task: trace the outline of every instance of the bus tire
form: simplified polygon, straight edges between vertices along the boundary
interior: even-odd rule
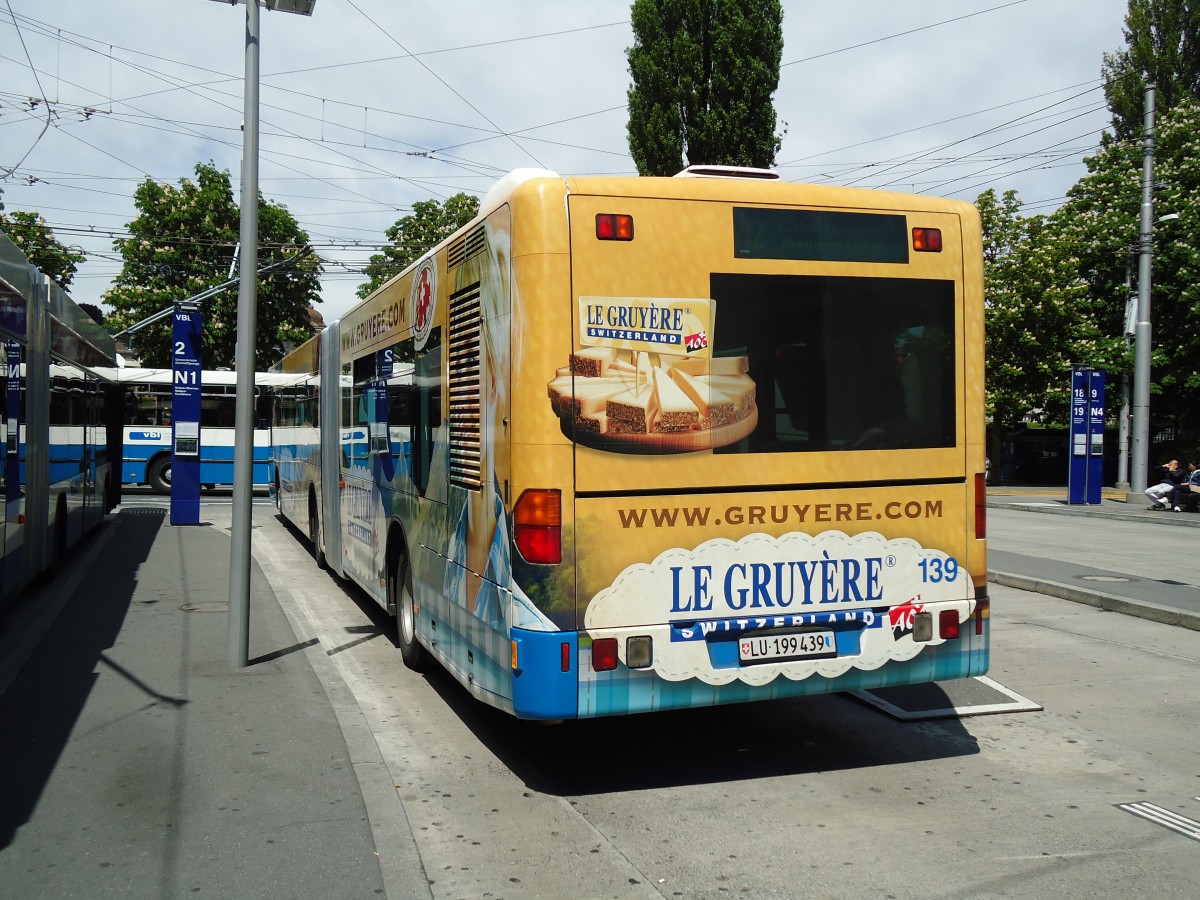
[[[415,636],[415,606],[412,585],[411,569],[406,555],[400,554],[390,568],[388,581],[389,599],[396,609],[398,644],[403,662],[412,671],[421,671],[427,666],[428,654]]]
[[[308,524],[309,538],[312,543],[312,552],[318,568],[323,570],[327,568],[327,561],[323,547],[323,536],[315,497],[310,495]]]
[[[147,482],[156,493],[166,495],[170,494],[171,486],[171,460],[169,455],[164,454],[155,458],[152,462],[147,473]]]

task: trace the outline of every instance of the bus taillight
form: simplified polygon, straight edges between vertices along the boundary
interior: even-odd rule
[[[518,550],[526,561],[533,563],[558,564],[562,560],[561,537],[561,491],[557,489],[528,489],[521,494],[514,509],[514,540]]]
[[[595,671],[610,671],[616,669],[618,664],[618,641],[614,638],[603,638],[594,640],[592,646],[592,666]]]
[[[977,598],[974,617],[975,623],[975,634],[980,636],[984,634],[984,620],[990,618],[990,598],[985,597],[981,598]]]
[[[598,213],[596,217],[596,235],[599,240],[608,240],[629,241],[633,240],[633,216],[626,214],[612,214]]]
[[[975,523],[975,539],[982,540],[986,538],[986,473],[976,473],[974,477],[975,496],[974,501]]]
[[[960,634],[960,627],[959,614],[958,610],[952,609],[948,610],[942,610],[939,614],[939,635],[944,640],[957,639]]]
[[[914,250],[920,252],[942,252],[942,236],[939,228],[913,227],[912,232],[912,245]]]

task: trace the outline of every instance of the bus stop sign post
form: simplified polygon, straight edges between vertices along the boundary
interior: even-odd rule
[[[202,315],[197,304],[180,304],[174,311],[172,350],[172,454],[170,504],[172,525],[197,525],[200,521],[200,435],[202,372]]]
[[[1072,372],[1072,401],[1070,435],[1069,504],[1100,505],[1102,497],[1104,420],[1105,414],[1105,371],[1087,368],[1074,368]]]

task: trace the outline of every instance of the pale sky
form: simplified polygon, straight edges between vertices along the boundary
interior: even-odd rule
[[[626,138],[627,49],[632,43],[628,0],[317,0],[312,18],[262,10],[260,190],[291,209],[325,263],[321,312],[331,322],[353,305],[366,260],[413,202],[466,191],[479,194],[510,168],[540,166],[566,174],[635,174]],[[1126,0],[840,0],[836,4],[784,0],[784,51],[775,109],[787,130],[776,166],[786,180],[856,185],[974,199],[987,188],[1018,191],[1029,212],[1050,212],[1059,205],[1110,122],[1099,77],[1103,53],[1121,49]],[[246,9],[213,0],[3,0],[0,10],[0,177],[6,210],[37,210],[50,222],[59,240],[89,254],[70,291],[77,301],[98,303],[120,266],[111,242],[135,216],[132,192],[145,177],[175,185],[203,160],[231,172],[239,196]]]

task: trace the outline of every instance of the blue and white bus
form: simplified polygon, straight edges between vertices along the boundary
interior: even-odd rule
[[[36,577],[61,565],[70,549],[120,501],[120,484],[112,469],[120,455],[121,389],[100,374],[103,368],[113,366],[116,358],[114,340],[57,286],[27,260],[18,247],[0,233],[0,408],[0,605],[14,598]]]
[[[124,446],[121,465],[121,481],[127,485],[148,485],[159,494],[169,494],[171,482],[172,369],[168,368],[121,367],[104,371],[124,389]],[[229,370],[204,370],[201,375],[201,484],[207,486],[232,484],[233,476],[237,373]],[[266,389],[295,379],[269,373],[255,373],[254,484],[266,487],[275,480],[269,434],[271,393]]]

